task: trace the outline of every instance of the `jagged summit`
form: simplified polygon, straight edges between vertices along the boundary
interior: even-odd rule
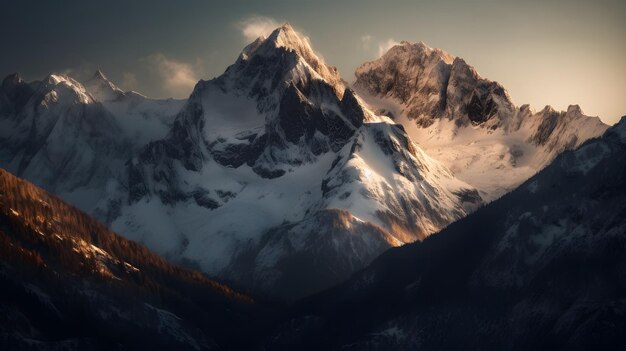
[[[93,77],[95,79],[107,80],[108,81],[107,77],[104,74],[99,68],[94,74]]]
[[[485,126],[489,128],[502,124],[503,119],[514,112],[514,105],[508,93],[500,84],[482,78],[474,68],[466,63],[462,58],[454,56],[440,49],[434,49],[421,42],[414,44],[404,41],[400,44],[393,47],[379,59],[364,64],[355,71],[357,79],[354,86],[361,94],[389,98],[398,101],[409,118],[415,120],[418,125],[427,126],[442,117],[453,119],[460,125],[472,124]]]
[[[309,41],[305,36],[293,29],[293,28],[288,22],[275,29],[267,36],[260,36],[255,42],[260,40],[262,42],[275,48],[282,47],[297,51],[301,54],[305,51],[312,51]]]
[[[50,73],[43,79],[42,83],[43,82],[50,85],[55,85],[64,83],[68,85],[83,88],[82,84],[66,74],[52,72],[54,73]]]
[[[583,112],[581,108],[578,104],[572,104],[574,105],[569,105],[567,109],[567,113],[570,113],[583,114]]]
[[[307,38],[303,35],[297,32],[287,23],[284,25],[277,28],[270,34],[266,40],[267,43],[277,47],[281,47],[293,50],[302,56],[308,56],[312,55],[313,51]]]
[[[293,29],[288,22],[277,28],[266,38],[260,37],[244,48],[233,68],[229,67],[227,71],[241,71],[252,63],[255,71],[260,69],[270,71],[264,74],[279,74],[284,75],[283,79],[294,81],[297,86],[298,81],[323,80],[333,87],[337,96],[341,98],[345,89],[345,85],[338,72],[336,67],[328,65],[323,60],[313,49],[307,37]],[[260,62],[266,62],[273,60],[276,64],[259,65]]]
[[[92,78],[88,80],[85,84],[85,86],[89,92],[93,95],[96,100],[103,101],[112,101],[121,98],[125,94],[124,91],[119,88],[109,80],[106,76],[101,70],[97,70],[94,74]]]
[[[83,104],[89,104],[94,102],[94,100],[89,94],[85,86],[73,78],[66,74],[56,73],[49,73],[41,82],[41,87],[38,92],[45,94],[44,100],[48,101],[52,100],[57,101],[65,101],[65,103],[69,103],[72,101],[78,101]]]
[[[252,166],[257,173],[272,177],[283,174],[285,164],[308,163],[329,150],[336,152],[343,146],[361,124],[371,116],[371,112],[364,109],[353,92],[347,89],[336,69],[326,64],[313,50],[307,38],[294,30],[290,25],[286,24],[274,30],[267,38],[261,37],[245,47],[236,62],[227,68],[224,74],[212,80],[199,82],[192,93],[186,109],[179,117],[181,125],[197,124],[200,116],[203,123],[212,128],[203,128],[201,133],[214,153],[218,153],[217,162],[237,167],[244,163]],[[197,158],[187,163],[191,168],[200,167],[201,161]],[[246,146],[241,140],[249,141],[251,145]]]
[[[462,58],[453,56],[439,49],[433,49],[422,43],[414,44],[403,42],[392,48],[379,59],[364,64],[357,69],[354,87],[369,102],[371,109],[385,112],[404,125],[412,138],[430,154],[454,171],[455,175],[482,190],[486,198],[496,198],[513,188],[552,161],[560,152],[577,146],[589,138],[601,135],[607,127],[599,119],[585,116],[579,106],[573,105],[563,112],[556,111],[549,105],[537,113],[527,105],[516,107],[511,97],[503,86],[496,82],[484,78]]]
[[[404,52],[408,51],[415,55],[416,54],[427,56],[433,55],[441,59],[445,62],[449,64],[453,62],[456,57],[443,50],[438,48],[434,48],[421,41],[414,43],[407,41],[402,40],[399,45],[395,45],[388,50],[383,56],[388,55],[392,56],[400,54]]]

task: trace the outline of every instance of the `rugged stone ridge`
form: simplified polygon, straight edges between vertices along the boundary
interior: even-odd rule
[[[451,169],[457,177],[478,188],[485,199],[492,200],[508,192],[551,162],[560,152],[580,146],[585,140],[601,135],[608,127],[597,118],[585,116],[577,105],[570,106],[567,111],[557,112],[548,106],[539,112],[535,112],[527,105],[516,107],[506,90],[499,84],[482,77],[462,59],[451,55],[440,49],[432,49],[422,43],[414,44],[403,42],[391,49],[379,59],[364,64],[356,70],[357,79],[354,87],[368,102],[372,109],[389,115],[404,125],[412,139],[430,155]]]
[[[394,46],[378,60],[364,64],[357,69],[355,87],[369,94],[397,99],[403,106],[404,112],[420,126],[427,127],[433,123],[434,119],[444,117],[455,120],[459,125],[484,125],[490,128],[495,128],[502,124],[501,120],[514,112],[515,108],[507,92],[500,84],[484,79],[462,59],[451,55],[440,49],[433,49],[422,43],[414,44],[404,41],[400,45]]]

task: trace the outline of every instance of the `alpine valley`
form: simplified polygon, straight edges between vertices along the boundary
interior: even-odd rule
[[[517,106],[502,85],[482,77],[462,59],[420,43],[403,42],[355,70],[356,80],[352,85],[314,51],[308,38],[286,23],[247,45],[221,76],[198,81],[188,99],[155,99],[117,87],[100,70],[83,83],[65,74],[52,73],[38,81],[25,82],[17,73],[4,78],[0,90],[0,187],[0,349],[75,350],[158,348],[182,350],[229,349],[291,350],[326,349],[374,350],[439,349],[585,349],[601,344],[603,349],[626,348],[621,332],[626,326],[626,201],[626,118],[611,128],[573,104],[565,111]]]

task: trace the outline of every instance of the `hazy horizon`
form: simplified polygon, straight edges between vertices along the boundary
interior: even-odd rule
[[[626,87],[622,81],[626,74],[626,42],[622,39],[626,31],[626,3],[619,1],[532,1],[521,3],[506,1],[453,2],[449,1],[395,1],[382,4],[370,1],[269,2],[264,4],[249,4],[237,1],[222,3],[189,1],[182,6],[164,1],[85,3],[72,0],[60,3],[27,1],[5,4],[5,17],[2,22],[2,32],[8,33],[0,63],[2,77],[17,71],[28,80],[41,79],[50,72],[67,73],[83,81],[100,68],[111,80],[125,90],[135,90],[152,97],[187,97],[198,80],[218,76],[234,61],[243,47],[257,35],[287,21],[310,38],[313,47],[331,65],[337,66],[345,80],[354,81],[354,69],[366,61],[375,59],[394,43],[402,41],[422,42],[463,58],[484,77],[499,82],[506,88],[517,105],[528,103],[537,110],[548,104],[563,111],[569,104],[578,104],[587,115],[598,116],[606,123],[613,124],[626,114]]]

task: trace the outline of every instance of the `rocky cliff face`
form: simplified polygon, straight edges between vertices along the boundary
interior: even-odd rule
[[[506,90],[498,83],[484,79],[462,59],[451,55],[440,49],[433,49],[421,42],[417,44],[404,42],[392,48],[379,59],[362,65],[356,71],[357,80],[354,86],[359,90],[375,96],[394,98],[402,104],[403,111],[421,127],[428,127],[438,118],[454,119],[458,125],[482,125],[488,128],[494,128],[502,124],[502,120],[512,114],[515,108]]]

